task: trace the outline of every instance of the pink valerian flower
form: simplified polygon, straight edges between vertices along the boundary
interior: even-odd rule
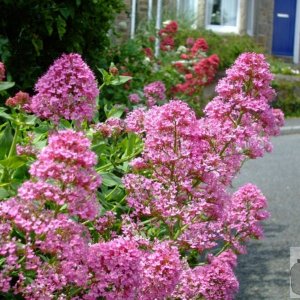
[[[31,156],[35,157],[38,153],[38,150],[32,146],[30,145],[22,146],[24,145],[17,145],[16,147],[17,155],[22,155]]]
[[[132,209],[132,214],[136,219],[141,218],[154,217],[161,221],[160,225],[174,234],[174,244],[180,251],[196,250],[199,256],[221,244],[229,243],[228,247],[241,252],[245,241],[250,237],[262,237],[259,222],[267,217],[265,210],[265,199],[257,189],[252,186],[246,186],[231,196],[225,188],[230,185],[245,159],[261,156],[270,149],[270,135],[275,134],[282,123],[282,115],[270,108],[268,96],[272,94],[270,86],[264,80],[270,75],[256,79],[257,89],[254,95],[249,87],[251,83],[238,65],[239,78],[244,78],[242,91],[236,92],[230,83],[229,85],[230,97],[225,93],[225,84],[221,92],[222,96],[218,96],[207,106],[205,118],[198,120],[192,110],[182,101],[172,101],[160,107],[154,107],[143,113],[138,133],[142,130],[144,142],[144,151],[138,161],[132,163],[143,166],[134,169],[134,174],[127,174],[123,180],[128,195],[126,201]],[[207,299],[232,299],[238,288],[238,283],[234,275],[235,255],[228,250],[217,257],[210,256],[208,265],[196,267],[190,271],[183,271],[185,286],[193,282],[185,295],[185,288],[176,290],[174,296],[184,299],[196,299],[199,295]],[[251,78],[255,78],[256,68],[264,72],[265,64],[259,55],[251,54],[247,59],[236,60],[244,65],[245,72],[250,74],[249,68],[253,67]],[[176,232],[177,225],[181,223],[181,230]],[[255,104],[247,104],[253,97]],[[241,104],[245,108],[241,112]],[[264,83],[259,85],[258,80]],[[218,283],[213,286],[214,280]]]
[[[152,59],[154,56],[153,52],[151,48],[147,47],[148,48],[143,48],[144,53],[148,58]]]
[[[157,101],[161,101],[165,99],[166,95],[165,96],[166,89],[164,84],[160,81],[155,81],[157,82],[153,82],[145,86],[143,90],[145,98],[147,99],[147,106],[150,107],[154,106],[155,105]]]
[[[192,37],[188,37],[186,40],[186,44],[189,48],[193,46],[195,42],[195,39]]]
[[[57,59],[49,69],[46,74],[39,79],[35,87],[37,94],[32,97],[31,106],[32,112],[42,119],[49,119],[57,123],[61,117],[70,120],[74,120],[80,122],[84,120],[91,120],[96,110],[96,98],[99,94],[99,92],[94,74],[78,54],[70,53],[72,54],[64,54],[61,58]]]
[[[143,170],[143,169],[147,169],[149,167],[141,157],[140,157],[133,159],[130,163],[131,168],[136,171]]]
[[[107,211],[104,215],[99,216],[95,221],[95,227],[98,232],[101,233],[105,232],[110,230],[111,226],[115,223],[116,219],[116,215],[115,213],[111,211]]]
[[[172,296],[176,299],[179,298],[183,300],[195,300],[202,296],[205,300],[232,300],[239,288],[239,283],[232,269],[236,266],[236,255],[231,250],[227,250],[216,257],[209,255],[209,264],[202,266],[198,266],[192,269],[186,266],[181,275],[180,280]]]
[[[234,102],[239,105],[240,109],[257,112],[266,107],[266,104],[274,99],[275,94],[274,90],[270,87],[270,82],[273,78],[273,76],[269,71],[269,65],[265,60],[263,54],[247,53],[242,53],[231,68],[226,71],[227,76],[219,81],[216,90],[222,100],[227,102],[230,104]]]
[[[177,33],[178,29],[178,23],[176,21],[172,20],[164,22],[164,28],[160,30],[159,35],[169,34],[173,34]]]
[[[182,270],[182,262],[181,264],[179,253],[177,248],[171,245],[166,241],[164,242],[160,242],[154,245],[153,252],[148,254],[144,254],[141,258],[141,269],[142,275],[141,294],[140,299],[146,300],[159,299],[164,299],[170,295],[171,295],[175,288],[178,283]]]
[[[243,242],[246,241],[252,237],[254,237],[258,239],[263,237],[263,231],[261,226],[259,222],[268,218],[270,214],[265,210],[267,206],[266,198],[262,194],[257,187],[251,184],[247,184],[239,189],[238,191],[233,194],[231,200],[228,204],[227,211],[228,215],[227,217],[228,227],[234,232],[237,239]]]
[[[10,107],[19,107],[27,112],[30,112],[30,105],[31,99],[28,93],[27,93],[20,91],[13,97],[11,97],[6,100],[5,105],[9,106]]]
[[[5,78],[5,66],[0,60],[0,82],[4,80]]]
[[[132,104],[138,104],[141,100],[139,95],[135,93],[134,93],[132,94],[131,94],[128,96],[129,100]]]
[[[144,125],[145,109],[141,108],[138,108],[129,113],[126,117],[125,122],[125,130],[128,132],[132,132],[138,134],[142,134],[144,131]]]
[[[161,38],[160,45],[160,49],[163,51],[169,51],[173,49],[174,49],[175,44],[174,37],[178,30],[178,25],[176,21],[168,21],[170,22],[166,22],[164,28],[163,28],[159,31],[159,35]]]
[[[114,117],[110,117],[112,118],[108,118],[104,123],[99,123],[94,126],[94,130],[97,132],[101,133],[102,136],[107,137],[118,136],[123,132],[124,128],[124,122],[122,119]]]
[[[94,219],[98,213],[98,203],[95,193],[101,182],[100,177],[93,168],[96,164],[97,159],[95,153],[89,150],[90,142],[81,132],[76,132],[69,130],[64,130],[50,136],[48,146],[44,148],[38,156],[38,160],[30,167],[30,174],[34,177],[46,183],[50,181],[59,182],[63,183],[65,189],[59,193],[67,205],[71,213],[85,219]]]
[[[135,299],[137,296],[141,281],[141,266],[140,262],[142,254],[138,247],[137,243],[129,239],[119,237],[108,242],[95,244],[90,247],[90,253],[88,259],[88,264],[90,269],[94,274],[92,283],[86,295],[83,299],[96,299],[100,297],[103,297],[108,300],[117,299]]]
[[[180,54],[181,62],[175,62],[174,65],[176,69],[179,73],[183,75],[184,82],[176,84],[172,88],[173,95],[182,94],[190,96],[197,94],[202,91],[203,86],[210,84],[213,80],[218,69],[219,63],[219,57],[215,54],[208,57],[205,52],[209,49],[207,43],[204,38],[200,38],[195,41],[190,39],[187,41],[189,44],[186,53]]]
[[[160,49],[163,51],[169,51],[174,49],[175,45],[175,41],[173,37],[171,36],[165,36],[167,37],[163,37],[160,43]]]
[[[204,52],[207,52],[208,48],[208,45],[205,39],[203,38],[198,38],[194,43],[191,48],[191,52],[194,56],[198,51]]]
[[[220,151],[224,148],[223,154],[228,163],[232,163],[230,157],[243,158],[243,153],[252,158],[260,157],[267,151],[271,151],[270,135],[277,135],[283,122],[283,115],[270,108],[269,103],[275,95],[273,90],[270,86],[271,74],[266,63],[263,55],[252,53],[243,53],[236,61],[232,68],[227,71],[228,76],[219,81],[217,88],[218,96],[213,99],[205,108],[206,117],[202,124],[205,128],[206,134],[215,140],[218,143],[214,146]],[[229,147],[234,144],[234,148]]]
[[[210,249],[218,245],[218,241],[223,238],[222,230],[223,232],[222,222],[216,222],[210,221],[208,222],[196,222],[188,227],[178,239],[179,244],[182,249],[186,248],[189,249],[196,249],[201,253],[206,249]]]

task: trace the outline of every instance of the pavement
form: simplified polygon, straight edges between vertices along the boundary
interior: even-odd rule
[[[300,134],[300,118],[288,118],[285,120],[285,124],[284,126],[281,130],[281,135],[296,134]]]
[[[264,224],[265,239],[257,241],[252,241],[248,243],[248,254],[239,256],[239,261],[236,273],[240,283],[240,291],[235,299],[238,300],[275,300],[300,299],[300,295],[290,295],[290,247],[297,247],[300,256],[300,157],[299,153],[300,145],[300,136],[299,131],[300,123],[300,119],[287,119],[286,124],[282,131],[282,135],[272,138],[273,148],[273,152],[259,159],[247,161],[241,170],[233,184],[233,188],[236,189],[248,182],[255,184],[261,190],[268,200],[269,208],[271,216]]]

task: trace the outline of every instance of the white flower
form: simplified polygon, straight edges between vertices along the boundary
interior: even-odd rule
[[[176,53],[180,54],[181,53],[186,53],[187,52],[187,48],[185,46],[181,45],[182,46],[179,46],[176,52]]]

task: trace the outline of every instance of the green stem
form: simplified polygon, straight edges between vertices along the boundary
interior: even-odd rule
[[[99,88],[99,91],[103,90],[102,89],[106,84],[104,81]]]
[[[15,131],[12,143],[10,149],[8,156],[8,158],[12,156],[14,153],[16,149],[16,147],[19,131],[19,127],[20,126],[16,125]]]
[[[219,255],[230,247],[231,243],[230,242],[226,242],[228,243],[224,243],[226,244],[217,252],[215,256],[219,256]]]
[[[102,166],[101,166],[97,168],[96,169],[97,173],[98,172],[104,171],[107,168],[111,166],[115,166],[116,163],[117,165],[122,163],[128,161],[133,158],[137,155],[139,155],[142,151],[142,149],[134,153],[130,156],[128,156],[122,159],[118,160],[115,161],[115,164],[114,164],[111,162]]]

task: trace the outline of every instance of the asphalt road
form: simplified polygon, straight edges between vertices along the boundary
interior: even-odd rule
[[[247,162],[234,182],[234,188],[249,182],[256,184],[268,199],[269,207],[271,214],[271,218],[264,223],[265,233],[265,239],[263,240],[250,242],[248,246],[248,254],[239,257],[239,262],[236,274],[237,274],[240,284],[240,291],[236,298],[240,300],[261,300],[265,299],[270,300],[281,300],[290,299],[290,247],[300,247],[300,135],[296,134],[279,136],[273,139],[274,148],[273,152],[260,159]]]

